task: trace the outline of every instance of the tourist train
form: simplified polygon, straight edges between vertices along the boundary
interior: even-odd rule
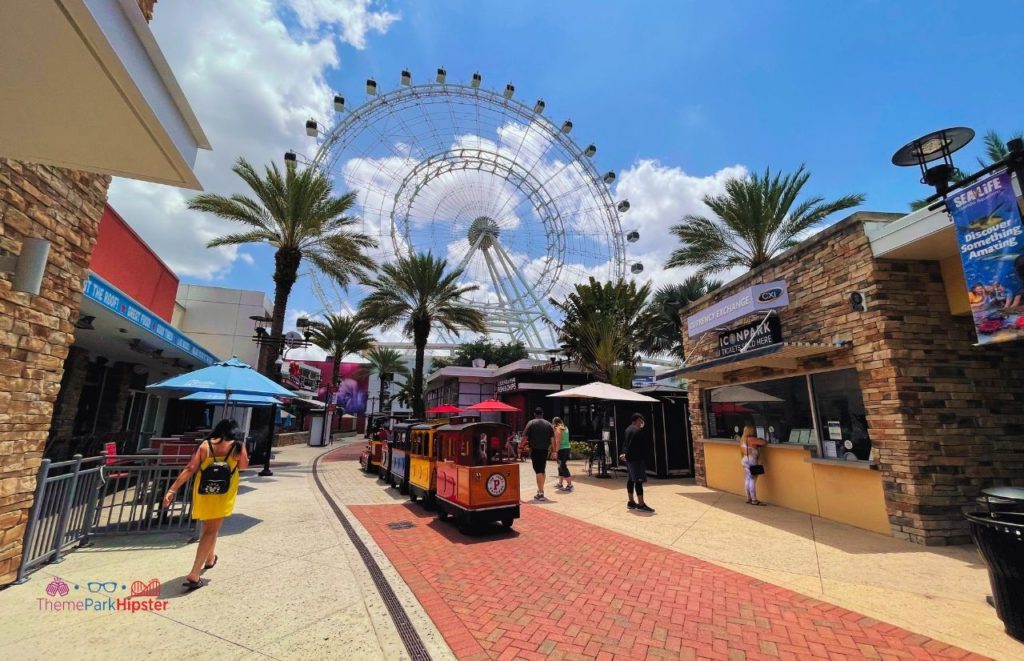
[[[414,502],[419,500],[425,508],[436,510],[440,519],[453,518],[461,530],[481,523],[500,522],[507,530],[520,515],[520,482],[518,461],[505,453],[511,433],[509,425],[493,422],[483,422],[476,416],[463,416],[429,421],[407,421],[395,423],[386,441],[381,443],[378,433],[368,444],[360,459],[363,469],[369,472],[376,469],[384,481]]]

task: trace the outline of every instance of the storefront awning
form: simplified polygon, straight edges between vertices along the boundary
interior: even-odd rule
[[[193,170],[198,150],[211,147],[154,37],[137,2],[125,0],[34,0],[26,2],[0,2],[0,93],[7,103],[0,104],[0,156],[194,189],[202,188]]]
[[[796,369],[799,360],[815,357],[843,350],[847,345],[806,342],[784,342],[717,359],[711,360],[682,369],[679,374],[688,380],[707,381],[722,381],[726,373],[751,367],[768,367],[782,369]]]
[[[325,406],[325,402],[307,398],[301,397],[295,397],[291,399],[291,402],[316,409],[323,409]]]
[[[212,364],[216,359],[211,353],[142,305],[95,274],[90,273],[83,285],[83,296],[76,325],[74,346],[89,351],[93,357],[103,357],[112,362],[121,362],[139,365],[155,376],[168,377]]]

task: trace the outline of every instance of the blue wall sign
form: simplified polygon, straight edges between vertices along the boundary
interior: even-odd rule
[[[84,284],[84,296],[106,308],[135,325],[148,331],[168,344],[206,365],[214,364],[215,360],[213,356],[190,340],[178,330],[167,324],[141,305],[109,284],[95,274],[90,274]]]

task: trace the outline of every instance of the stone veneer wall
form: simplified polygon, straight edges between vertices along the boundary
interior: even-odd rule
[[[0,586],[13,580],[22,555],[21,543],[33,497],[36,475],[51,424],[54,400],[57,396],[74,331],[74,323],[110,180],[107,176],[19,162],[0,158],[0,248],[19,253],[22,237],[37,237],[50,241],[51,247],[40,296],[12,292],[9,279],[0,278]]]
[[[859,213],[821,232],[810,245],[801,245],[687,309],[684,318],[754,283],[786,279],[792,303],[779,311],[784,341],[852,341],[852,347],[827,357],[803,361],[797,370],[750,368],[729,374],[729,381],[746,381],[797,374],[817,369],[850,367],[857,368],[873,445],[884,486],[889,519],[895,536],[926,544],[956,544],[970,541],[962,511],[984,486],[1024,482],[1024,407],[1014,403],[1024,401],[1024,346],[975,347],[971,319],[951,317],[937,262],[874,261],[862,222],[894,219],[895,215]],[[718,384],[689,381],[693,437],[698,441],[705,437],[701,390]],[[713,357],[716,337],[711,332],[700,345],[684,335],[684,343],[693,365]],[[867,292],[868,309],[861,313],[852,312],[847,297],[854,290]],[[696,480],[706,485],[702,443],[695,443]]]

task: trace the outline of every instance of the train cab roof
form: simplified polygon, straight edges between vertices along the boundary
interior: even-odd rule
[[[407,420],[402,422],[394,424],[393,429],[396,431],[402,431],[410,429],[423,422],[424,421],[418,420]]]
[[[446,419],[437,419],[439,420],[419,421],[411,428],[415,430],[432,430],[437,429],[444,425],[447,425],[449,421]]]

